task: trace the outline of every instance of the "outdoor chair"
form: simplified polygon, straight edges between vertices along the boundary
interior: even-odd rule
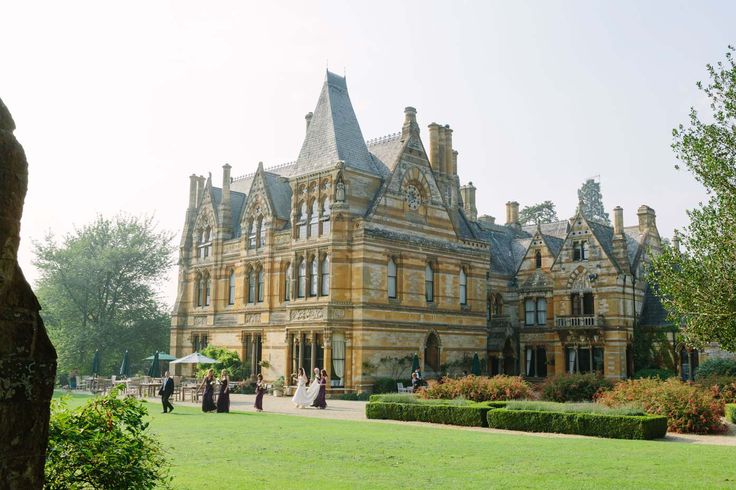
[[[399,382],[397,384],[397,389],[399,393],[413,393],[413,388],[411,387],[404,387],[403,383]]]

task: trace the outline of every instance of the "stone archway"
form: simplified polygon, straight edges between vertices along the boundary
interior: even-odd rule
[[[440,351],[441,345],[437,333],[433,331],[429,333],[429,334],[425,342],[424,355],[424,369],[425,373],[432,372],[439,375],[440,369]]]

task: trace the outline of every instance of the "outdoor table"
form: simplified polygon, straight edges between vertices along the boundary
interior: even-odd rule
[[[156,396],[157,392],[156,388],[160,388],[161,383],[157,382],[149,382],[145,383],[141,383],[139,386],[139,397],[143,397],[144,393],[148,397],[152,397]]]

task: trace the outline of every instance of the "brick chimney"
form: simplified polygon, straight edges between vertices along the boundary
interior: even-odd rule
[[[460,191],[463,203],[463,207],[466,215],[471,221],[477,221],[477,216],[476,199],[475,197],[476,189],[471,181],[470,183],[461,187]]]
[[[642,233],[652,232],[656,232],[656,215],[655,210],[646,205],[643,205],[639,207],[637,212],[639,224],[639,232]]]
[[[506,203],[506,225],[511,226],[516,228],[520,228],[519,217],[519,203],[515,201],[510,201]]]
[[[405,141],[411,136],[419,136],[419,127],[416,121],[416,116],[417,112],[415,108],[408,105],[404,110],[404,123],[402,129],[402,136],[401,141]]]
[[[439,174],[443,173],[441,167],[440,134],[441,126],[434,122],[429,125],[429,133],[430,145],[429,158],[430,164],[434,172]]]
[[[219,211],[221,221],[220,226],[220,238],[225,239],[231,238],[232,232],[232,222],[231,199],[230,187],[231,181],[231,166],[226,163],[223,168],[222,200],[220,204]]]
[[[616,261],[623,270],[625,272],[629,274],[631,269],[628,257],[628,250],[626,238],[624,232],[623,207],[617,206],[613,209],[614,219],[613,253]]]

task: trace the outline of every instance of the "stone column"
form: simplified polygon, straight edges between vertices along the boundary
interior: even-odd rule
[[[298,369],[303,367],[303,358],[302,339],[302,335],[300,332],[296,340],[297,344],[297,371],[299,370]]]
[[[317,346],[316,337],[316,332],[312,331],[309,336],[311,345],[310,352],[310,363],[312,370],[316,367],[316,360],[317,354],[316,350]],[[311,377],[312,373],[307,374]]]
[[[49,409],[56,373],[56,352],[48,337],[39,313],[40,307],[17,262],[21,215],[27,188],[27,163],[23,149],[14,136],[15,124],[5,104],[0,99],[0,484],[0,488],[15,489],[42,489],[44,482],[44,464],[48,439]]]
[[[352,338],[350,334],[346,332],[345,337],[345,361],[344,372],[345,380],[344,385],[346,389],[352,389],[355,385],[353,378],[353,374],[352,363],[353,359]]]
[[[293,359],[292,347],[293,343],[293,334],[287,332],[285,337],[286,347],[286,357],[285,355],[286,362],[285,371],[284,369],[285,385],[289,386],[292,373],[291,371]]]
[[[323,368],[325,369],[327,373],[328,379],[330,379],[332,374],[331,370],[332,366],[331,337],[331,332],[325,330],[323,333],[323,344],[324,360],[324,364]]]
[[[257,354],[258,336],[254,333],[251,337],[251,376],[254,377],[257,375],[258,369],[257,358]]]

